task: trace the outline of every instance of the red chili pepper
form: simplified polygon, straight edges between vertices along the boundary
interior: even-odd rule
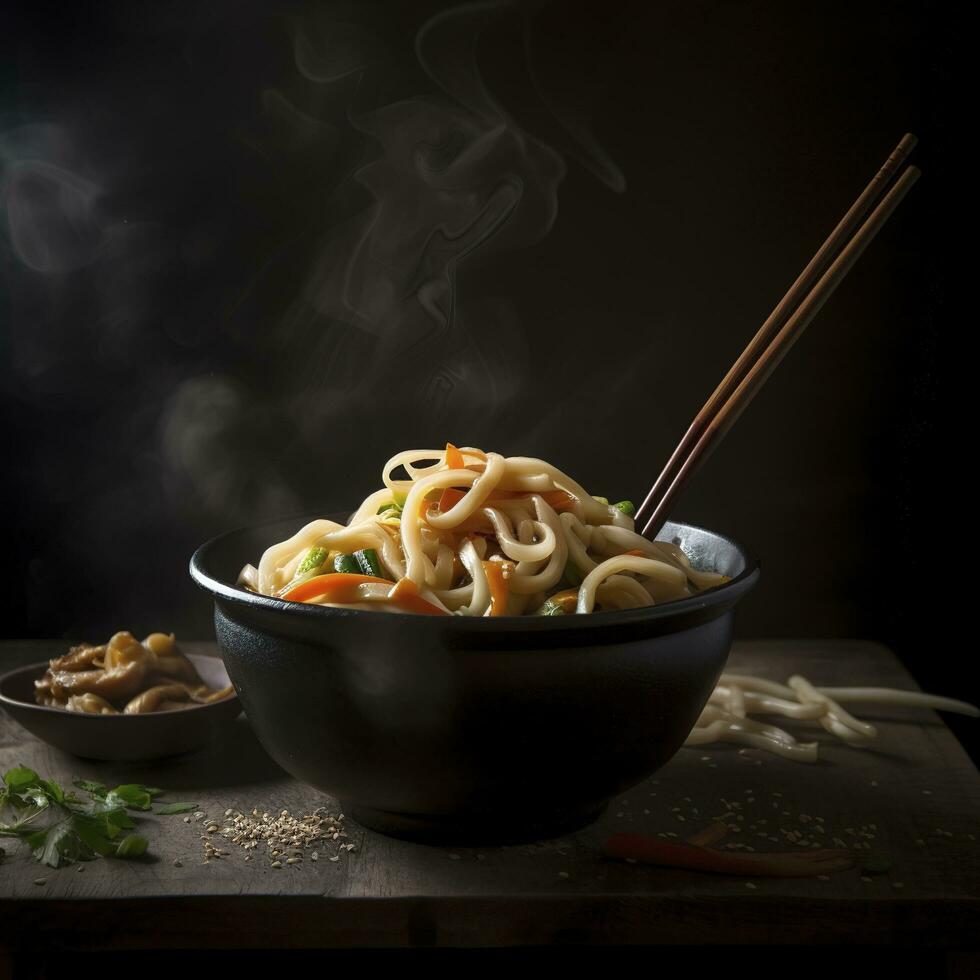
[[[649,836],[622,832],[615,834],[606,841],[602,850],[606,856],[666,867],[684,868],[723,874],[786,877],[808,877],[844,870],[853,866],[854,858],[850,851],[841,849],[825,849],[797,852],[733,854],[685,843],[669,843]]]

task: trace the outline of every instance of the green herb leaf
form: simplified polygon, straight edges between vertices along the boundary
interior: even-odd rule
[[[36,785],[39,781],[38,774],[32,770],[22,766],[7,771],[3,776],[3,780],[8,789],[13,792],[18,792],[32,785]]]
[[[31,847],[35,857],[41,863],[57,869],[63,857],[70,860],[76,856],[78,851],[78,842],[74,834],[70,817],[66,817],[49,827],[31,832],[24,838]]]
[[[65,862],[94,859],[98,855],[128,858],[138,857],[146,852],[148,844],[144,837],[134,834],[121,837],[122,832],[136,827],[126,809],[151,810],[153,797],[163,793],[162,789],[135,784],[123,784],[111,790],[100,783],[88,780],[74,780],[74,785],[91,796],[87,801],[65,792],[54,780],[41,779],[33,770],[20,766],[6,772],[0,787],[0,819],[14,818],[0,824],[0,837],[18,837],[30,847],[36,860],[55,869]],[[189,810],[193,804],[182,804]]]
[[[628,500],[624,500],[611,505],[622,512],[627,516],[634,517],[636,510],[634,504]]]
[[[112,826],[112,833],[107,833],[109,826],[104,818],[91,817],[81,814],[75,814],[72,818],[72,830],[88,850],[79,853],[79,858],[85,860],[93,858],[98,854],[105,856],[115,851],[115,845],[112,838],[120,832]]]
[[[129,835],[121,840],[118,844],[116,850],[116,856],[120,858],[133,858],[141,856],[145,853],[148,847],[148,841],[144,837],[137,835]]]
[[[194,803],[176,802],[164,804],[157,808],[154,812],[159,815],[168,815],[184,813],[198,810],[198,805]]]
[[[104,798],[109,792],[108,787],[100,783],[90,780],[76,779],[72,782],[74,786],[88,793]]]
[[[109,792],[106,797],[106,802],[111,804],[145,811],[151,809],[151,795],[144,786],[137,784],[124,784],[117,787]]]

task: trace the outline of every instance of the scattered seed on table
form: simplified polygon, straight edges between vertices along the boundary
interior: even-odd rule
[[[564,879],[568,879],[570,876],[568,872],[566,871],[559,871],[558,873],[558,877]]]
[[[750,889],[755,890],[757,886],[754,883],[750,882],[746,882],[744,886]]]
[[[173,867],[178,868],[182,867],[182,862],[178,859],[175,858],[173,861]]]
[[[274,868],[278,869],[282,867],[282,862],[278,860],[272,862],[271,867]]]

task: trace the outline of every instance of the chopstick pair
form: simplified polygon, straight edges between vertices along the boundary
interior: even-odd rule
[[[866,219],[868,213],[918,142],[914,135],[906,134],[757,332],[695,418],[634,517],[634,523],[650,541],[656,539],[682,488],[730,429],[863,252],[921,174],[915,166],[908,166]]]

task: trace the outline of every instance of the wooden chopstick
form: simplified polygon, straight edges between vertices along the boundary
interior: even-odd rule
[[[822,275],[745,375],[732,394],[708,421],[693,447],[683,459],[668,487],[658,501],[642,532],[648,539],[653,540],[665,521],[678,494],[687,480],[729,430],[852,267],[870,242],[885,223],[920,175],[918,168],[909,166]]]
[[[917,137],[907,133],[791,286],[707,401],[690,426],[634,517],[636,528],[648,522],[712,419],[732,394],[822,273],[844,245],[917,143]]]

